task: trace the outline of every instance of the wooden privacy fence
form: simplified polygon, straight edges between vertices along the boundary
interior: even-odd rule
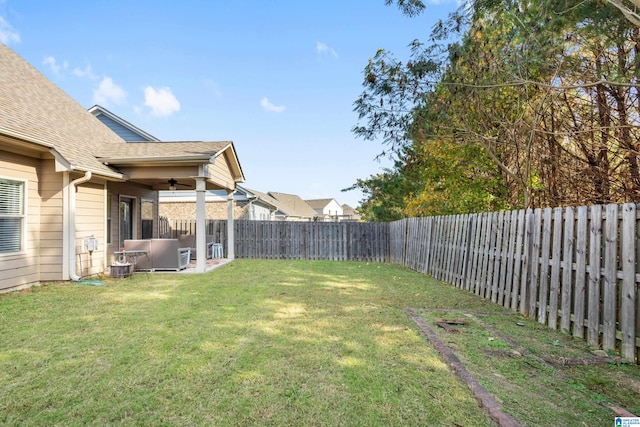
[[[235,252],[237,257],[243,258],[325,260],[389,262],[389,246],[388,223],[327,222],[250,221],[249,221],[235,221]]]
[[[239,220],[234,222],[234,244],[235,257],[240,258],[313,260],[323,260],[389,262],[389,223],[330,222],[300,222]],[[183,234],[196,234],[196,220],[170,220],[163,218],[160,222],[160,236],[166,238],[175,238]],[[215,241],[223,243],[224,253],[228,253],[227,228],[227,220],[207,220],[206,226],[207,234],[213,235]]]
[[[160,217],[159,226],[159,236],[162,238],[176,238],[181,235],[188,234],[196,234],[196,221],[189,219],[174,219],[170,220],[165,217]],[[206,234],[213,236],[215,242],[219,242],[224,243],[226,249],[227,232],[226,221],[222,220],[207,220],[205,228],[206,230]]]
[[[604,206],[553,208],[425,218],[412,218],[390,223],[390,251],[391,261],[432,276],[538,320],[554,329],[559,328],[606,350],[618,350],[626,360],[637,360],[640,343],[640,297],[637,290],[640,277],[637,261],[640,257],[638,218],[636,204],[612,205]]]
[[[559,328],[606,350],[618,350],[625,359],[637,361],[640,344],[640,302],[639,287],[640,231],[637,206],[633,204],[615,205],[556,208],[408,219],[389,223],[250,221],[234,221],[235,255],[239,258],[326,260],[352,260],[396,263],[432,276],[538,320],[554,329]],[[195,233],[195,220],[160,221],[161,237],[170,237]],[[227,228],[225,220],[207,220],[207,233],[223,244],[227,253]]]

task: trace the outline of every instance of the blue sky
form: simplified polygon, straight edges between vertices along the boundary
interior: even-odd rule
[[[402,15],[395,6],[385,6],[383,0],[302,1],[298,0],[172,1],[34,1],[0,0],[0,41],[9,46],[86,108],[99,104],[162,140],[233,140],[246,178],[245,186],[264,192],[271,191],[297,194],[306,199],[332,197],[355,208],[362,196],[358,191],[340,192],[344,188],[381,170],[390,161],[377,162],[373,159],[384,148],[378,143],[356,139],[350,131],[357,121],[352,105],[361,92],[362,71],[379,47],[392,51],[399,58],[407,58],[407,46],[414,38],[426,39],[433,24],[458,6],[451,0],[431,2],[423,15],[412,19]]]

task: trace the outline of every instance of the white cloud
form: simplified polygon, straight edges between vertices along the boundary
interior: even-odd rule
[[[3,44],[8,45],[12,43],[20,43],[20,36],[6,20],[0,15],[0,40]]]
[[[268,98],[265,97],[261,99],[260,104],[265,111],[270,112],[274,112],[279,113],[284,111],[285,110],[285,106],[277,106],[271,103]]]
[[[56,57],[50,56],[46,56],[43,61],[43,65],[45,65],[49,66],[52,72],[57,75],[60,74],[60,71],[67,68],[68,64],[66,60],[61,64],[59,64],[55,58]]]
[[[88,78],[92,80],[96,80],[99,78],[93,71],[91,65],[87,65],[84,69],[76,68],[73,69],[72,73],[76,76],[80,78]]]
[[[337,52],[331,47],[326,44],[322,42],[317,42],[316,45],[316,52],[321,55],[329,55],[334,57],[335,58],[339,57],[338,56]]]
[[[166,87],[162,87],[157,89],[150,86],[147,86],[144,91],[145,93],[145,100],[144,105],[151,108],[151,115],[159,117],[167,117],[180,110],[180,103],[172,93],[170,88]]]
[[[121,104],[126,99],[126,93],[120,86],[116,85],[110,77],[104,77],[97,88],[94,91],[93,99],[94,103],[104,106],[107,106],[112,103]]]

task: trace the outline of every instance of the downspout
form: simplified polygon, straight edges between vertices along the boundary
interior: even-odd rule
[[[91,171],[87,171],[84,176],[70,182],[69,187],[69,249],[69,276],[72,281],[80,281],[81,277],[76,274],[76,228],[75,224],[76,208],[76,186],[81,184],[90,180],[92,175]]]
[[[257,200],[257,196],[252,196],[254,197],[249,197],[249,220],[254,220],[256,219],[255,212],[255,206],[253,203]]]

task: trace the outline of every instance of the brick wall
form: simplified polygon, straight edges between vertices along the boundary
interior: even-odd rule
[[[171,219],[196,219],[196,202],[159,202],[159,215]],[[227,201],[222,202],[206,202],[206,219],[214,219],[227,220]],[[249,219],[249,211],[248,213],[249,204],[245,201],[234,202],[234,219]]]

